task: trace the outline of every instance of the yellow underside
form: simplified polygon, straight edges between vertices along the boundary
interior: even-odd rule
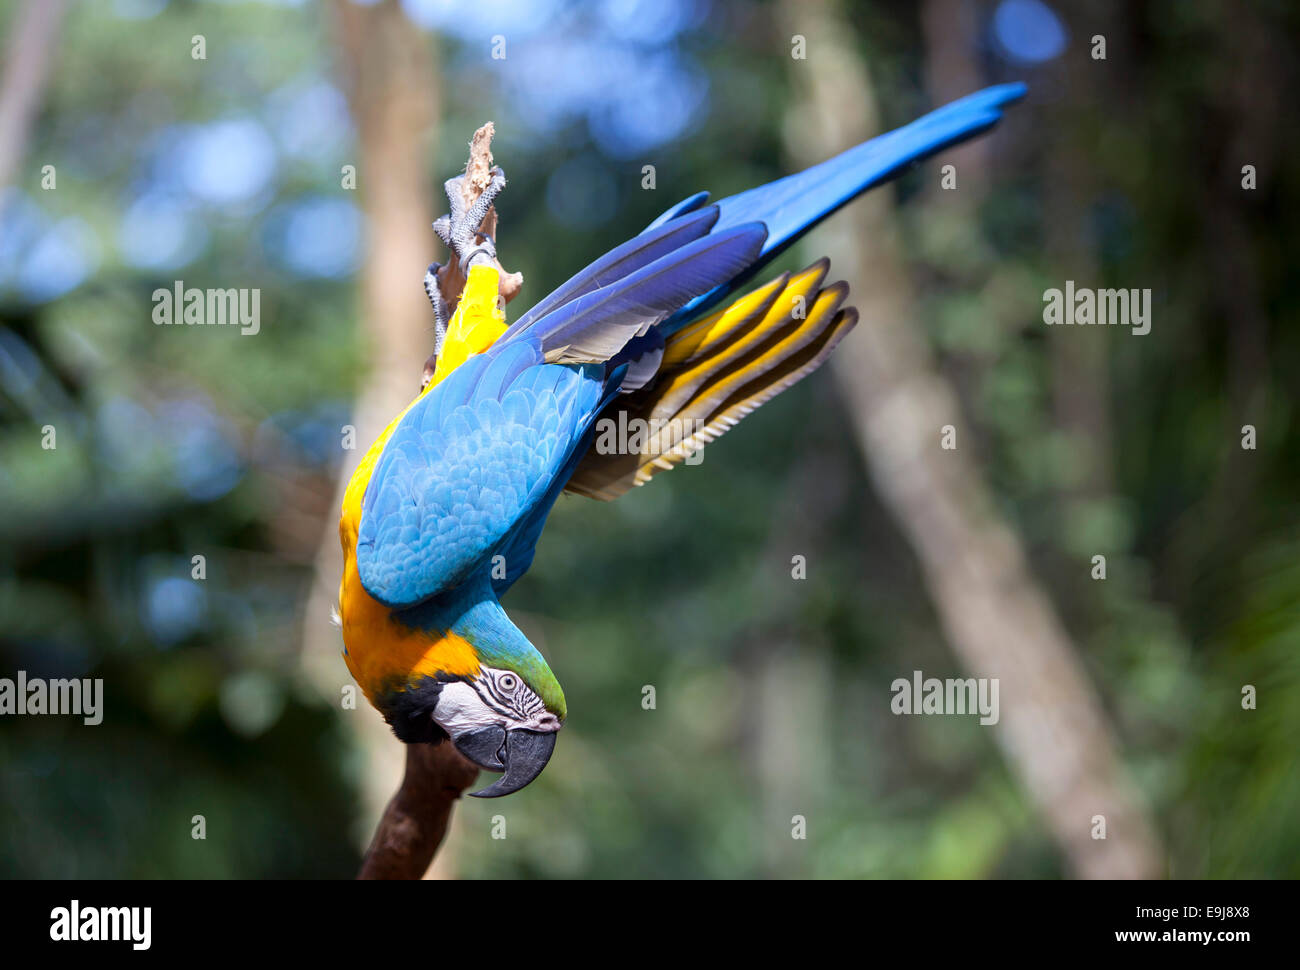
[[[465,360],[488,349],[506,330],[505,316],[497,300],[499,277],[497,269],[480,265],[471,268],[461,300],[450,322],[432,379],[416,398],[388,425],[361,460],[345,492],[339,527],[345,565],[338,598],[347,666],[367,697],[373,701],[375,692],[439,673],[476,676],[480,665],[472,645],[452,632],[415,630],[398,622],[389,609],[366,593],[357,570],[355,552],[364,494],[375,466],[390,436],[410,408]]]
[[[844,284],[822,285],[830,264],[824,258],[798,274],[785,274],[668,337],[656,382],[618,401],[618,426],[638,420],[652,430],[627,450],[589,450],[566,485],[568,491],[608,501],[693,456],[766,401],[816,369],[839,340],[856,322],[856,311],[840,307],[848,291]]]

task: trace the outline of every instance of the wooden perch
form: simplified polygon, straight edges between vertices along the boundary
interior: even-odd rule
[[[491,142],[495,132],[494,124],[489,120],[475,132],[470,144],[470,154],[465,171],[466,178],[462,183],[462,197],[466,207],[472,205],[489,183],[493,160]],[[455,259],[451,259],[438,273],[439,286],[450,312],[454,312],[465,282]],[[498,260],[494,263],[500,273],[499,292],[507,304],[519,293],[523,282],[522,274],[507,272]],[[479,228],[480,233],[495,240],[498,222],[494,204],[488,210]]]
[[[420,879],[426,872],[447,831],[454,803],[477,776],[478,768],[465,759],[448,740],[440,744],[411,744],[406,746],[405,772],[401,786],[387,806],[364,858],[358,879]]]

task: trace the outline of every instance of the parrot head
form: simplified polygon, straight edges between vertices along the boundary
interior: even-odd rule
[[[344,611],[346,661],[369,699],[384,717],[400,740],[410,743],[438,743],[448,738],[465,757],[483,769],[503,773],[503,777],[473,795],[493,798],[515,792],[532,782],[548,763],[567,712],[562,688],[543,657],[506,615],[493,596],[484,596],[464,605],[464,601],[422,606],[396,614],[356,636],[347,637],[348,613]]]
[[[502,657],[485,644],[477,674],[444,681],[428,717],[449,736],[461,754],[480,767],[505,774],[486,789],[471,794],[481,797],[495,797],[515,792],[532,782],[548,764],[567,711],[559,684],[539,653],[530,647],[533,658]]]
[[[559,684],[538,653],[534,663],[520,663],[517,659],[496,655],[489,647],[483,651],[481,662],[473,673],[417,675],[375,692],[371,700],[401,740],[411,743],[436,743],[448,737],[462,755],[481,768],[504,773],[502,778],[473,795],[484,798],[512,794],[535,780],[548,763],[567,712]],[[464,649],[454,630],[439,641]]]

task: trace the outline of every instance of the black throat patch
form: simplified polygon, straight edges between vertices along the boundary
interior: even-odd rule
[[[448,738],[447,733],[432,718],[444,683],[464,679],[459,677],[440,674],[436,677],[424,676],[418,681],[403,685],[402,689],[390,689],[376,696],[376,705],[398,739],[406,743],[428,743],[437,744]]]

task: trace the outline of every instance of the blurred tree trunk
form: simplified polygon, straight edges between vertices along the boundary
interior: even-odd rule
[[[834,373],[850,407],[871,477],[916,552],[949,642],[971,676],[1000,679],[1001,720],[995,730],[1006,755],[1039,808],[1075,873],[1085,877],[1151,877],[1163,874],[1162,850],[1121,765],[1110,728],[1067,634],[1044,591],[1032,580],[1017,536],[999,516],[969,454],[969,434],[962,428],[956,395],[935,370],[923,341],[887,192],[882,189],[858,201],[820,233],[825,249],[841,257],[862,321],[832,358]],[[853,31],[830,2],[802,3],[783,0],[783,27],[807,38],[808,59],[792,63],[804,95],[787,124],[789,149],[801,166],[820,161],[881,130],[869,78],[853,44]],[[940,450],[940,429],[949,423],[957,428],[957,451]],[[1093,839],[1094,816],[1105,816],[1106,839]]]
[[[1234,562],[1246,551],[1251,530],[1241,529],[1241,510],[1256,507],[1255,495],[1261,464],[1240,459],[1239,435],[1242,424],[1257,424],[1277,405],[1269,400],[1269,318],[1259,260],[1253,248],[1260,232],[1249,224],[1259,192],[1242,190],[1242,164],[1255,164],[1260,189],[1266,191],[1278,167],[1281,137],[1288,128],[1286,86],[1275,79],[1288,77],[1286,43],[1248,4],[1227,13],[1233,27],[1223,30],[1222,56],[1228,62],[1223,74],[1232,81],[1216,86],[1214,100],[1208,105],[1203,156],[1210,160],[1204,171],[1204,202],[1197,207],[1201,217],[1203,271],[1226,331],[1226,387],[1230,415],[1223,431],[1228,458],[1220,463],[1206,500],[1194,510],[1196,526],[1187,530],[1204,551],[1180,556],[1182,562],[1202,562],[1207,553]]]
[[[926,86],[933,104],[942,105],[981,88],[983,79],[977,56],[979,49],[979,12],[975,0],[926,0],[921,9],[921,24],[926,52],[925,69]],[[958,207],[963,215],[972,219],[988,182],[989,142],[985,139],[977,138],[949,150],[944,157],[944,164],[953,164],[960,174],[961,192],[944,192],[947,202]],[[935,195],[940,191],[937,182],[925,187],[926,196]]]
[[[437,128],[440,98],[433,40],[406,18],[396,0],[365,6],[345,0],[336,0],[329,9],[338,50],[339,69],[358,133],[357,186],[367,222],[367,251],[360,274],[361,294],[359,319],[367,337],[368,357],[354,418],[356,449],[347,451],[316,562],[315,583],[308,600],[303,627],[303,664],[311,680],[336,704],[343,686],[353,683],[340,656],[341,636],[330,620],[343,566],[336,519],[346,485],[362,455],[391,419],[407,405],[419,390],[423,364],[432,350],[432,313],[422,286],[424,271],[435,255],[436,238],[430,226],[435,216],[424,139]],[[365,750],[364,818],[356,835],[363,846],[402,780],[406,752],[379,716],[362,701],[350,718]],[[448,864],[445,852],[439,861],[442,872]]]
[[[63,0],[27,0],[14,13],[5,50],[5,61],[0,83],[0,189],[14,181],[26,152],[32,126],[41,103],[53,61],[64,10]]]
[[[1056,136],[1047,144],[1044,186],[1045,253],[1064,274],[1051,285],[1060,286],[1069,278],[1082,287],[1101,287],[1094,222],[1099,192],[1098,180],[1090,165],[1102,117],[1118,118],[1126,114],[1125,100],[1136,87],[1136,77],[1121,81],[1117,75],[1133,63],[1115,4],[1109,0],[1063,0],[1062,9],[1073,40],[1054,63],[1045,82],[1055,85]],[[1066,518],[1072,516],[1071,501],[1086,502],[1111,495],[1114,483],[1111,435],[1109,341],[1077,328],[1053,327],[1046,332],[1051,359],[1056,423],[1067,434],[1081,474],[1064,495]],[[1093,61],[1089,38],[1097,33],[1107,37],[1107,60]]]
[[[813,875],[804,843],[789,836],[795,815],[814,819],[833,782],[832,666],[826,637],[753,622],[746,633],[741,661],[747,683],[747,718],[743,732],[747,757],[759,786],[763,837],[760,874],[764,878],[807,878]],[[834,510],[841,508],[849,493],[843,463],[805,447],[794,457],[779,507],[789,511],[775,521],[768,534],[763,554],[756,558],[756,580],[772,591],[771,609],[795,616],[798,584],[778,583],[773,588],[763,574],[773,566],[786,571],[793,550],[815,563],[830,536]],[[832,391],[818,392],[833,408]]]

